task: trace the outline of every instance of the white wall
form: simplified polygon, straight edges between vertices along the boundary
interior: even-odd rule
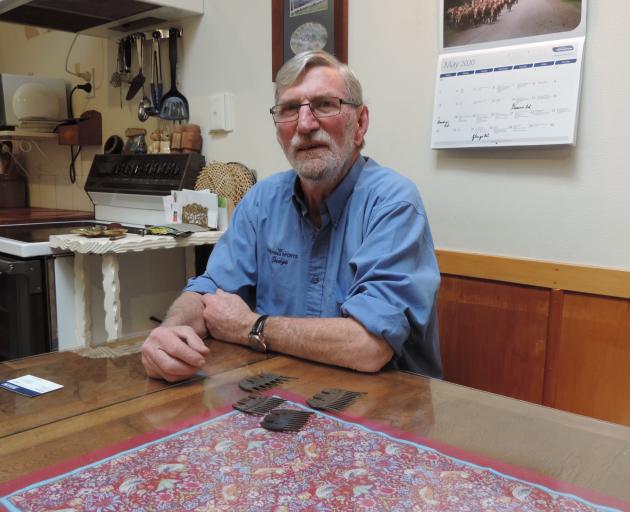
[[[627,29],[630,23],[630,2],[619,2],[591,1],[589,6],[584,76],[577,148],[548,149],[431,151],[430,134],[437,51],[438,1],[349,0],[349,62],[362,80],[372,118],[365,153],[413,179],[420,188],[429,216],[437,248],[630,269],[630,168],[627,155],[627,119],[630,113],[630,68],[627,53]],[[207,148],[211,157],[221,160],[236,159],[256,168],[263,177],[287,165],[275,144],[273,129],[266,109],[272,103],[270,30],[271,18],[268,1],[206,0],[206,12],[190,49],[190,60],[203,60],[203,66],[185,68],[185,91],[197,95],[226,90],[236,94],[237,112],[236,131],[222,138],[211,139]]]
[[[626,120],[630,112],[630,68],[627,55],[627,28],[630,24],[630,3],[622,2],[590,1],[578,144],[576,148],[548,149],[431,151],[430,134],[437,50],[438,2],[434,0],[413,1],[349,0],[349,62],[362,80],[372,118],[365,153],[411,177],[422,191],[437,248],[630,269],[630,176],[626,153]],[[205,16],[186,21],[179,73],[182,91],[190,100],[193,121],[208,127],[208,95],[221,91],[235,94],[235,132],[205,137],[204,150],[207,160],[239,161],[257,170],[262,178],[288,166],[277,145],[268,109],[273,102],[271,75],[271,9],[268,0],[205,0]],[[133,121],[133,112],[127,107],[120,113],[114,89],[102,84],[96,100],[104,109],[104,138]],[[5,30],[0,32],[0,65],[6,67],[16,60],[7,55]],[[107,77],[113,65],[113,45],[109,43],[109,57],[103,57]],[[55,49],[55,70],[65,59],[65,50]],[[15,51],[23,62],[25,49]],[[91,50],[100,55],[99,42]],[[29,52],[26,61],[39,58]]]

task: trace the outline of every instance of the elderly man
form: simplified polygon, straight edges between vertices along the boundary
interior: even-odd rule
[[[261,351],[269,350],[365,372],[377,372],[386,365],[440,378],[441,373],[435,299],[440,279],[427,217],[414,183],[360,154],[369,122],[368,108],[363,103],[361,86],[351,69],[323,51],[300,53],[284,65],[276,77],[276,105],[271,108],[278,141],[294,170],[272,176],[256,184],[238,205],[229,228],[214,249],[204,274],[190,281],[182,295],[172,305],[163,324],[152,331],[142,347],[142,360],[149,376],[174,381],[192,376],[204,363],[208,350],[201,338],[208,336]]]

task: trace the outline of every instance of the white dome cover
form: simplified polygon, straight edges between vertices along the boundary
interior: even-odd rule
[[[28,82],[21,85],[15,92],[12,99],[14,113],[19,120],[34,120],[41,119],[58,120],[62,118],[60,114],[60,106],[59,101],[54,92],[39,83],[32,82]]]

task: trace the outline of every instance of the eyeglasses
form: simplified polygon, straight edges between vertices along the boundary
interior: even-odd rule
[[[279,123],[291,122],[298,119],[301,107],[308,106],[313,116],[317,119],[339,115],[343,104],[349,105],[353,107],[359,107],[359,104],[334,97],[324,97],[314,99],[309,102],[300,104],[294,103],[285,103],[276,105],[271,108],[269,112],[273,115],[274,122]]]

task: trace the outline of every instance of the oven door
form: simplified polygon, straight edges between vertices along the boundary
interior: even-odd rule
[[[51,308],[48,277],[48,258],[21,258],[0,254],[0,360],[17,358],[47,352],[53,350],[51,323]]]

